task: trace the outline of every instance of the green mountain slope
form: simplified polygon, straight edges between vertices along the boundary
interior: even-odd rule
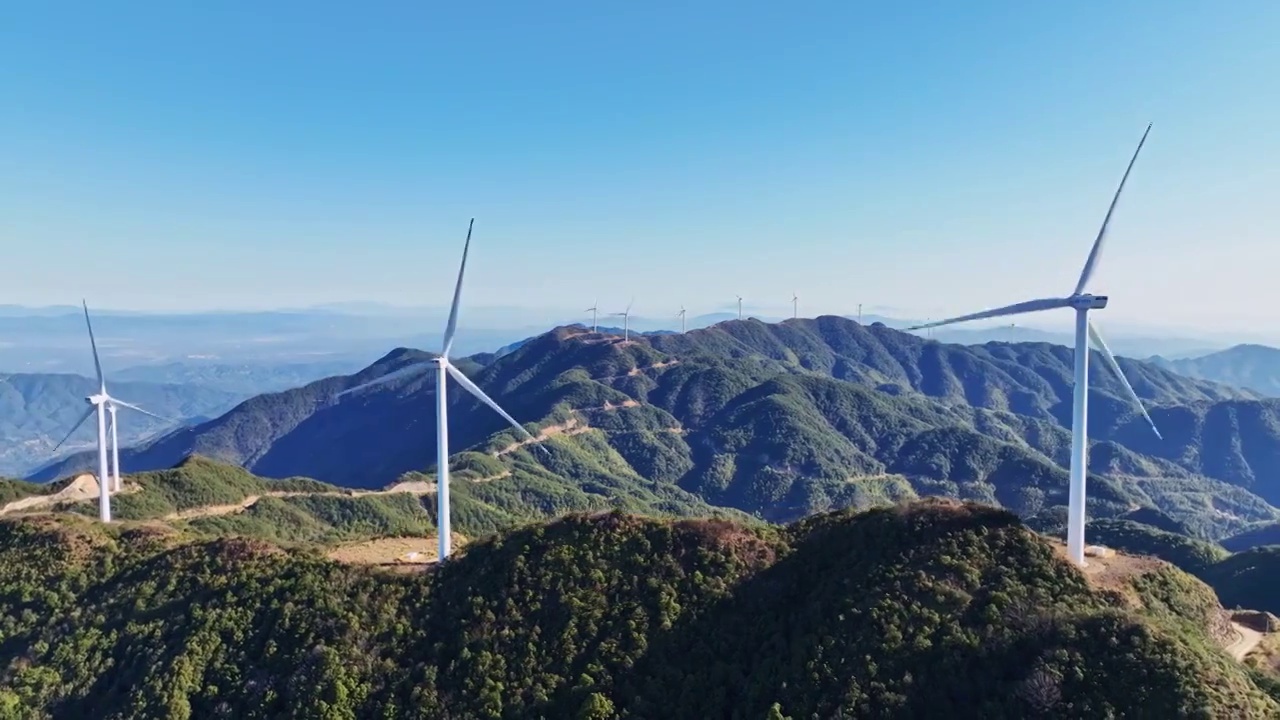
[[[170,469],[123,476],[123,491],[112,497],[113,515],[117,520],[159,522],[198,537],[244,536],[292,545],[333,546],[360,540],[435,534],[435,478],[409,474],[384,490],[353,490],[298,477],[279,480],[258,477],[238,467],[194,455]],[[452,471],[453,531],[469,539],[570,513],[616,509],[656,517],[719,517],[751,522],[749,517],[732,509],[712,507],[697,496],[676,487],[587,466],[568,467],[578,454],[551,440],[541,450],[548,466],[581,479],[573,484],[539,464],[521,460],[508,465],[476,452],[457,455]],[[97,491],[91,476],[44,485],[0,480],[0,517],[42,513],[73,513],[89,519],[98,517]],[[593,471],[600,479],[590,482]]]
[[[52,449],[66,434],[87,408],[85,398],[96,390],[95,382],[89,378],[71,374],[19,374],[0,375],[0,475],[22,475],[53,459]],[[113,394],[161,416],[177,420],[221,414],[244,396],[200,385],[121,381],[110,385]],[[125,409],[120,414],[120,441],[122,446],[135,443],[166,429],[173,425]],[[96,434],[92,423],[85,423],[60,452],[92,445]]]
[[[451,446],[472,451],[508,484],[545,494],[544,484],[608,495],[611,487],[646,487],[655,496],[643,502],[687,503],[690,493],[701,501],[782,522],[834,507],[863,506],[931,493],[1002,504],[1028,516],[1065,502],[1071,353],[1054,345],[949,346],[836,317],[770,324],[732,321],[694,332],[648,337],[627,342],[570,326],[536,337],[501,357],[480,356],[459,365],[532,431],[558,437],[551,451],[532,454],[494,413],[455,388],[450,394]],[[1240,399],[1237,391],[1124,360],[1137,391],[1158,405],[1153,411],[1171,439],[1160,447],[1108,372],[1098,372],[1092,395],[1096,443],[1091,454],[1090,501],[1094,515],[1117,515],[1141,507],[1157,507],[1211,540],[1233,534],[1252,523],[1280,520],[1280,513],[1262,498],[1280,497],[1280,483],[1271,479],[1270,439],[1260,428],[1272,409],[1266,402]],[[124,455],[125,467],[168,467],[194,452],[246,467],[267,477],[309,476],[347,487],[381,487],[408,472],[428,471],[434,460],[434,379],[428,375],[335,400],[336,392],[428,357],[416,351],[398,350],[354,377],[327,379],[296,390],[253,398],[214,421],[173,434]],[[1255,425],[1235,419],[1258,417],[1258,445],[1252,442]]]
[[[258,541],[223,539],[186,543],[131,524],[107,528],[85,521],[0,521],[0,717],[471,718],[765,718],[774,706],[791,717],[949,716],[994,718],[1163,717],[1270,717],[1280,710],[1245,670],[1215,647],[1203,624],[1215,612],[1211,594],[1175,570],[1137,576],[1121,593],[1097,591],[1009,513],[970,506],[931,503],[890,510],[822,516],[784,529],[752,528],[721,521],[658,522],[617,514],[573,517],[481,542],[433,574],[389,575],[331,563],[303,550],[288,552]]]

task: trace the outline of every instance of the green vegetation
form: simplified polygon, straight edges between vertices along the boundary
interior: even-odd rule
[[[1224,605],[1280,613],[1280,546],[1268,546],[1237,553],[1207,569],[1203,575],[1206,581],[1216,589]]]
[[[102,717],[367,718],[697,718],[975,716],[991,718],[1166,717],[1272,717],[1280,707],[1264,690],[1268,676],[1234,663],[1214,647],[1203,625],[1214,604],[1204,586],[1172,569],[1136,577],[1130,590],[1145,601],[1137,608],[1095,589],[1007,511],[935,501],[856,514],[835,512],[782,528],[717,520],[658,521],[617,513],[578,515],[482,540],[436,572],[400,575],[332,563],[303,548],[288,551],[249,539],[185,540],[155,527],[126,523],[105,527],[70,514],[0,521],[0,718]]]
[[[265,480],[237,467],[194,456],[171,469],[129,476],[130,484],[138,487],[138,492],[124,493],[113,497],[113,515],[119,519],[132,520],[152,519],[187,510],[212,506],[236,504],[252,496],[275,492],[341,492],[339,488],[307,479]],[[97,500],[77,503],[72,510],[97,517]]]
[[[1087,525],[1088,542],[1122,550],[1128,553],[1158,557],[1190,573],[1199,575],[1209,567],[1227,557],[1229,553],[1217,545],[1128,520],[1096,520]]]
[[[267,539],[277,543],[332,545],[359,540],[387,537],[423,536],[434,532],[434,523],[416,496],[405,493],[387,495],[351,497],[312,495],[289,497],[262,497],[241,513],[197,518],[190,521],[190,528],[196,533],[213,537],[238,536]]]
[[[1065,348],[1043,344],[942,345],[880,326],[863,326],[841,317],[773,323],[734,321],[683,334],[649,336],[626,343],[573,325],[532,338],[502,355],[475,355],[459,365],[530,430],[547,435],[541,450],[515,445],[520,439],[493,412],[462,392],[450,394],[451,443],[482,479],[501,477],[501,482],[468,485],[459,507],[473,527],[491,530],[568,511],[617,508],[646,513],[702,516],[723,507],[779,523],[830,509],[871,507],[917,496],[939,495],[998,504],[1027,517],[1065,505],[1069,437],[1062,409],[1070,402],[1071,353]],[[1248,392],[1181,376],[1145,363],[1121,360],[1129,377],[1149,404],[1167,439],[1155,439],[1110,372],[1099,372],[1093,383],[1090,515],[1116,518],[1138,507],[1158,511],[1193,537],[1215,541],[1279,519],[1280,487],[1269,480],[1280,438],[1280,401],[1253,400]],[[424,376],[335,400],[339,390],[430,356],[400,348],[352,378],[330,378],[294,390],[255,397],[214,421],[126,453],[127,467],[169,468],[193,451],[242,466],[265,478],[312,477],[344,487],[377,488],[409,473],[429,472],[434,459],[433,384]]]

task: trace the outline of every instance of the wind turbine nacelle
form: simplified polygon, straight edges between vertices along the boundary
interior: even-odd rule
[[[1093,310],[1102,309],[1106,307],[1108,303],[1108,297],[1088,294],[1082,294],[1070,297],[1070,306],[1078,310]]]

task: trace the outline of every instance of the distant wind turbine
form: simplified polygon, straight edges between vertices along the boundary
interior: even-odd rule
[[[127,407],[157,419],[173,424],[174,420],[151,413],[136,406],[127,405],[114,398],[109,398],[107,402],[107,410],[109,415],[107,424],[110,444],[110,459],[111,487],[112,492],[119,492],[122,488],[120,471],[117,412],[120,407]]]
[[[743,317],[742,302],[743,300],[741,296],[737,296],[738,315],[737,319],[741,321]]]
[[[98,477],[100,521],[111,523],[110,492],[120,490],[118,450],[118,443],[113,451],[116,468],[114,482],[108,468],[108,452],[106,412],[110,411],[112,418],[112,437],[118,439],[115,417],[117,407],[127,408],[161,420],[168,420],[133,404],[112,397],[107,391],[86,302],[82,301],[98,383],[98,392],[85,398],[89,406],[67,434],[53,449],[55,453],[91,415],[97,414]]]
[[[681,334],[685,333],[686,329],[686,310],[682,305],[678,314],[677,314],[681,321]]]
[[[624,342],[629,341],[629,317],[632,306],[634,302],[634,298],[632,298],[624,312],[616,313],[610,313],[610,316],[619,316],[623,318],[624,324]]]
[[[1077,283],[1070,296],[1031,300],[1004,307],[925,324],[907,329],[912,330],[986,318],[993,318],[1070,307],[1076,311],[1074,358],[1074,387],[1067,546],[1070,559],[1078,565],[1084,566],[1084,538],[1086,513],[1087,436],[1088,348],[1091,339],[1159,438],[1159,431],[1100,334],[1088,319],[1088,311],[1106,308],[1108,297],[1091,295],[1083,292],[1097,267],[1109,223],[1129,175],[1151,129],[1150,123],[1140,141],[1119,184]]]
[[[860,302],[857,306],[857,320],[860,325],[862,322],[862,305]]]
[[[412,364],[367,383],[362,384],[339,393],[339,397],[398,379],[421,374],[432,368],[436,368],[437,464],[437,522],[439,538],[439,556],[442,561],[449,556],[451,548],[451,526],[448,459],[447,380],[450,376],[472,395],[495,411],[528,440],[534,440],[533,436],[459,370],[449,362],[448,358],[457,327],[460,300],[474,219],[470,222],[441,352],[435,359]]]
[[[584,312],[592,312],[592,332],[597,333],[597,326],[598,300],[594,302],[592,307],[586,309]]]
[[[793,319],[798,319],[798,296],[794,291],[792,300],[793,306]]]

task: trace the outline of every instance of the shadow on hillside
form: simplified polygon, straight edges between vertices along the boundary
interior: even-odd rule
[[[699,616],[685,618],[654,640],[615,694],[634,717],[764,719],[775,701],[793,718],[886,717],[1041,717],[1062,698],[1093,692],[1047,664],[1044,658],[1106,638],[1142,631],[1124,616],[1101,613],[1087,618],[1071,615],[1069,607],[1090,605],[1084,580],[1025,530],[1015,515],[999,510],[933,502],[922,507],[875,511],[853,521],[844,513],[801,524],[811,530],[789,555],[739,584],[729,597]],[[1124,701],[1103,690],[1111,703],[1122,707]]]

